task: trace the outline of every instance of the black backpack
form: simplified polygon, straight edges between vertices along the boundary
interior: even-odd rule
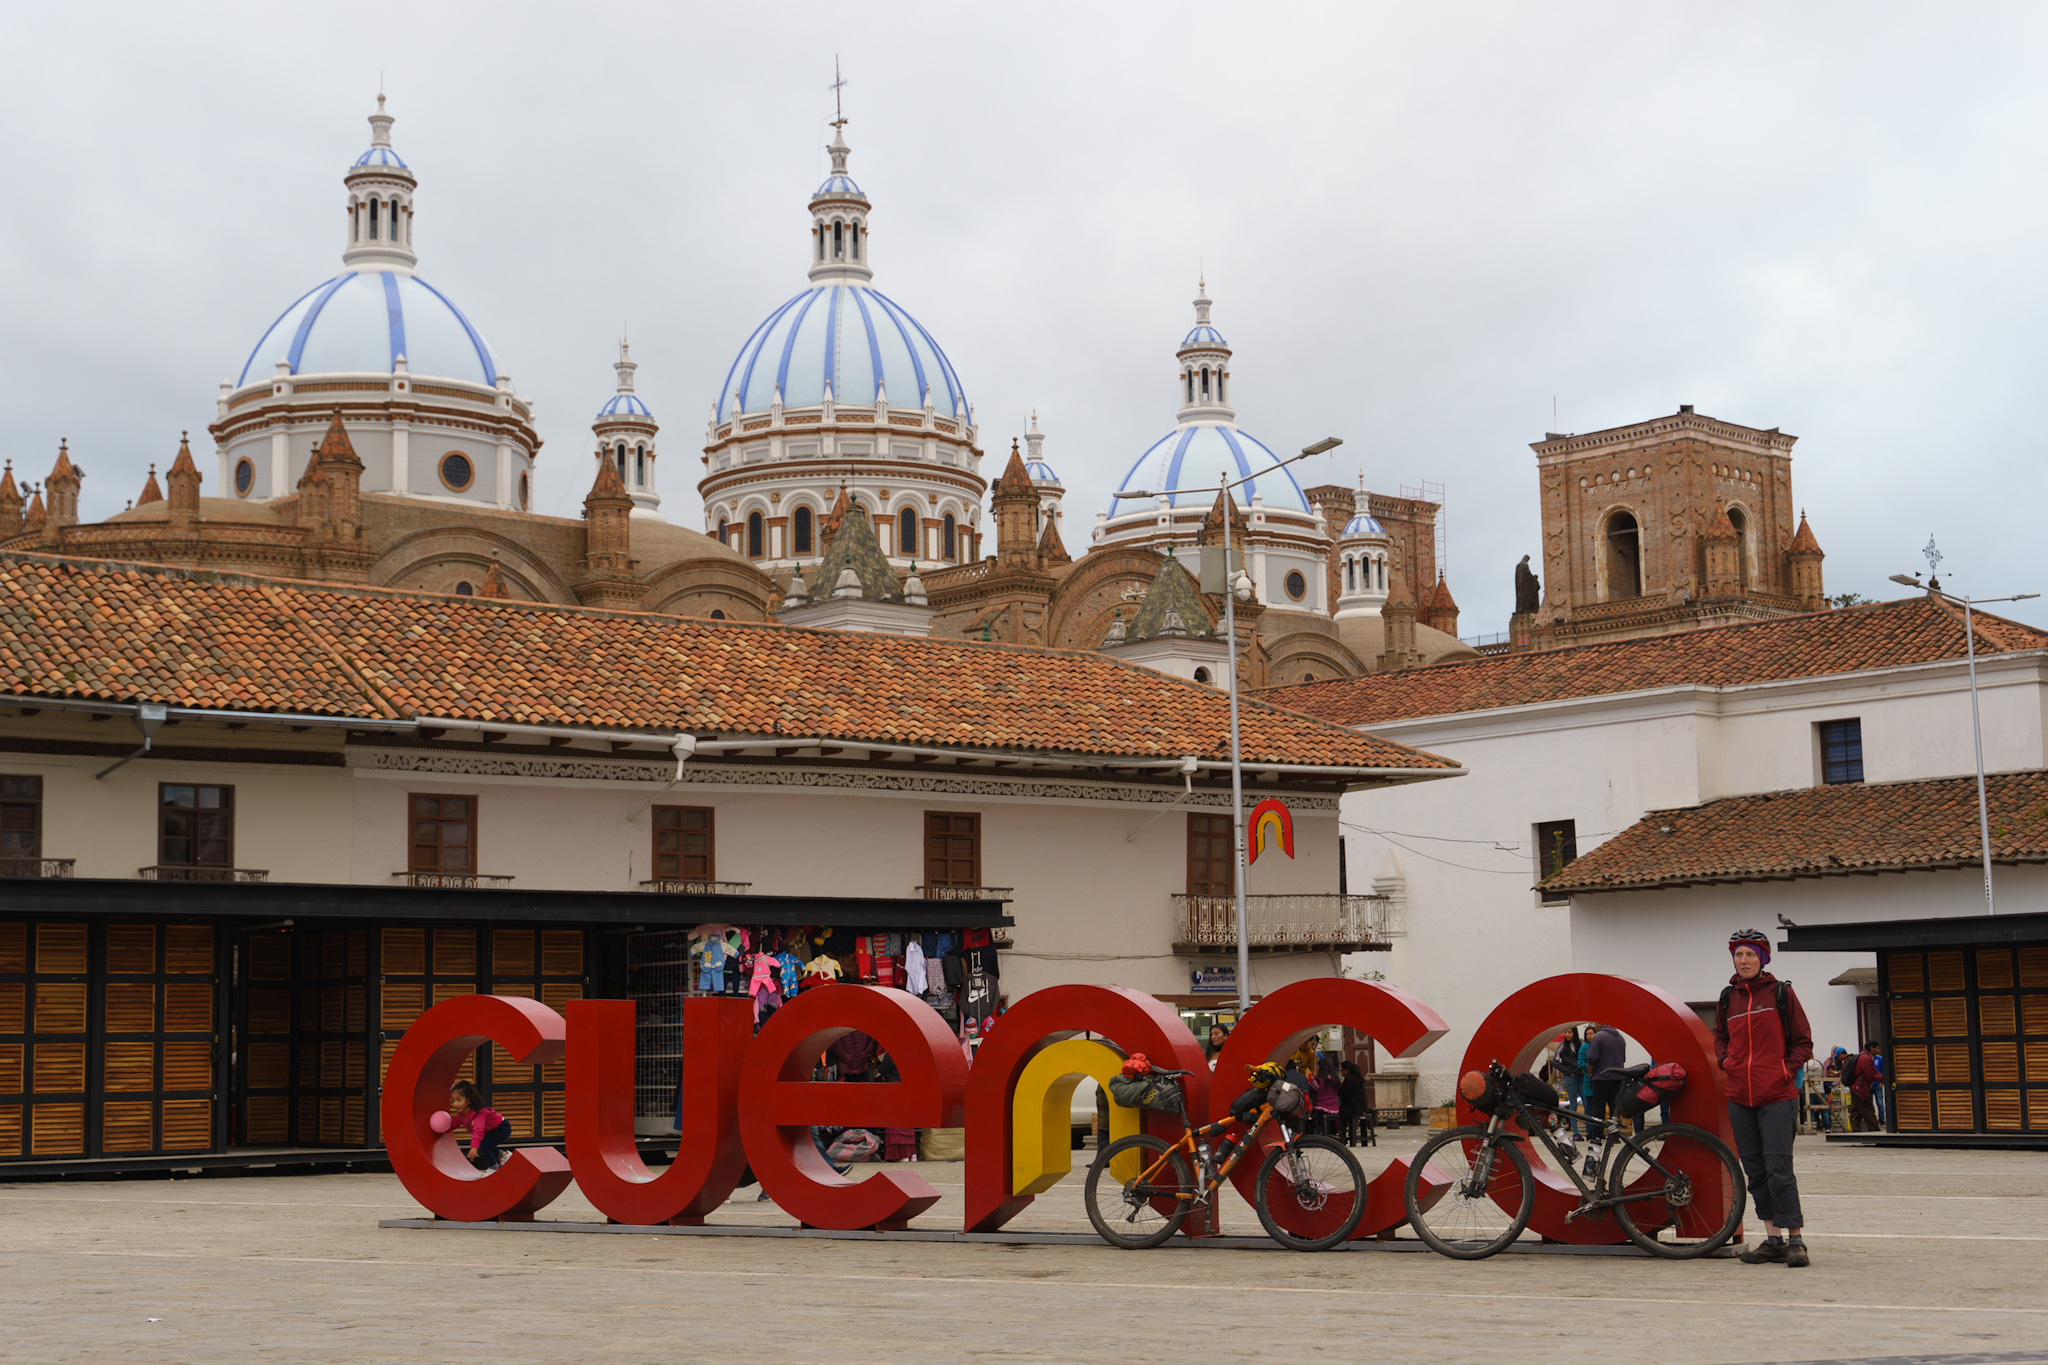
[[[1792,1024],[1790,1002],[1791,983],[1787,980],[1779,979],[1773,981],[1776,1010],[1781,1020],[1781,1033],[1784,1039],[1787,1057],[1791,1050]],[[1734,988],[1732,984],[1723,988],[1719,997],[1718,1016],[1725,1026],[1729,1002]]]

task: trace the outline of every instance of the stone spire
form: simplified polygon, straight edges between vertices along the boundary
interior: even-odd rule
[[[1422,611],[1422,623],[1434,630],[1455,637],[1457,633],[1458,608],[1441,573]]]
[[[1790,594],[1799,600],[1807,610],[1824,610],[1827,604],[1824,590],[1822,568],[1824,554],[1809,526],[1803,508],[1798,527],[1786,553]]]
[[[1418,609],[1405,567],[1397,562],[1391,566],[1388,594],[1380,612],[1384,625],[1384,651],[1377,660],[1376,671],[1387,672],[1418,666],[1422,660],[1417,647],[1415,629]]]
[[[163,501],[164,496],[157,477],[156,466],[153,461],[149,466],[145,484],[134,503],[137,508]]]
[[[195,519],[200,509],[200,491],[202,479],[189,447],[189,432],[181,432],[180,447],[166,478],[169,489],[169,512],[173,521],[187,523]]]
[[[78,518],[78,497],[82,476],[75,468],[68,455],[68,442],[60,441],[60,450],[52,470],[45,483],[49,498],[47,508],[48,517],[55,526],[76,525]]]
[[[594,484],[584,500],[586,576],[574,586],[580,601],[585,605],[622,610],[637,607],[645,595],[645,588],[636,575],[637,565],[631,555],[631,515],[634,504],[612,460],[599,460]]]
[[[989,501],[996,525],[996,547],[998,564],[1006,567],[1030,567],[1036,552],[1039,495],[1026,470],[1014,439],[1005,470],[990,490]]]
[[[24,505],[24,501],[12,473],[11,459],[0,473],[0,537],[12,535],[20,530]]]
[[[1739,592],[1741,586],[1741,542],[1725,508],[1718,508],[1702,535],[1702,543],[1707,597],[1719,597]],[[1610,595],[1614,595],[1610,584]]]
[[[1193,635],[1206,636],[1214,634],[1196,582],[1169,547],[1128,631],[1128,640],[1143,641],[1166,635]]]

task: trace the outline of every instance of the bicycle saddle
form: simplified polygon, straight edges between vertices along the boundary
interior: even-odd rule
[[[1652,1068],[1653,1063],[1642,1063],[1631,1067],[1616,1069],[1612,1068],[1601,1071],[1595,1078],[1601,1080],[1639,1080]]]

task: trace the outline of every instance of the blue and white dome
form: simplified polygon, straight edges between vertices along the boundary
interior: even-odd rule
[[[235,383],[237,387],[269,377],[279,360],[287,361],[293,375],[338,372],[391,372],[402,355],[410,373],[494,386],[500,368],[486,342],[460,310],[444,295],[414,274],[390,270],[352,270],[330,279],[299,298],[269,328],[251,352]]]
[[[835,404],[872,407],[881,391],[894,408],[921,409],[928,388],[936,411],[949,416],[964,409],[968,398],[954,367],[928,331],[900,306],[870,286],[858,283],[834,283],[806,289],[777,308],[749,337],[730,368],[718,396],[716,420],[722,423],[734,416],[734,393],[739,394],[739,413],[768,412],[779,389],[785,408],[821,405],[829,379]]]
[[[1200,347],[1228,348],[1228,343],[1218,330],[1205,322],[1197,325],[1185,336],[1180,346],[1182,350]]]
[[[374,145],[353,163],[353,167],[388,166],[403,169],[409,169],[394,149],[387,145]]]
[[[1057,483],[1061,481],[1050,466],[1041,460],[1026,461],[1025,467],[1028,478],[1035,483]]]
[[[597,411],[596,418],[600,420],[610,417],[638,417],[653,421],[653,415],[648,407],[632,393],[617,393]]]
[[[1213,490],[1227,470],[1234,479],[1274,466],[1280,458],[1260,442],[1227,422],[1199,422],[1184,424],[1151,446],[1127,471],[1118,490],[1144,489],[1156,495],[1170,494],[1175,508],[1208,508],[1217,497],[1215,491],[1182,493],[1181,488]],[[1309,502],[1288,469],[1279,469],[1251,480],[1233,492],[1234,502],[1243,507],[1259,496],[1267,508],[1310,513]],[[1145,500],[1129,500],[1116,504],[1125,512],[1138,511]]]
[[[1347,537],[1356,535],[1379,536],[1384,537],[1387,533],[1378,521],[1367,513],[1361,512],[1352,517],[1343,527],[1340,535]]]
[[[851,197],[865,199],[864,193],[851,177],[842,173],[836,173],[829,176],[814,193],[813,200],[830,197]]]

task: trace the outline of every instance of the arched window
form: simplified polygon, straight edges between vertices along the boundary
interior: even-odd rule
[[[813,515],[810,507],[800,506],[795,509],[792,519],[792,530],[793,552],[797,554],[808,554],[813,552]]]
[[[1356,590],[1356,562],[1348,556],[1345,560],[1345,584],[1347,592]]]
[[[948,561],[955,561],[957,557],[956,532],[957,526],[954,515],[949,512],[944,515],[942,523],[942,556]]]
[[[1217,398],[1219,402],[1226,401],[1225,392],[1225,372],[1219,368],[1216,373],[1216,380]]]
[[[1187,400],[1191,404],[1194,400],[1194,374],[1191,368],[1185,373]]]
[[[861,230],[859,224],[855,223],[850,228],[852,259],[856,261],[860,260],[860,248]]]
[[[1746,515],[1740,507],[1730,505],[1726,512],[1736,534],[1736,542],[1739,585],[1746,590],[1751,587],[1749,551],[1749,539]]]
[[[762,558],[763,552],[764,521],[760,512],[756,511],[749,514],[747,521],[747,553],[750,558]]]
[[[1606,560],[1606,599],[1611,600],[1634,598],[1641,596],[1641,559],[1640,532],[1636,517],[1624,510],[1615,510],[1607,519],[1604,532]]]
[[[816,230],[817,244],[817,259],[822,262],[825,257],[825,235],[822,223]]]
[[[729,522],[722,517],[717,524],[717,538],[722,545],[729,545]]]
[[[369,200],[369,239],[378,241],[380,233],[379,219],[380,215],[380,201],[374,197]]]
[[[916,558],[919,548],[919,521],[915,507],[907,506],[900,510],[898,520],[898,536],[897,552],[900,557]]]
[[[1383,555],[1378,561],[1378,586],[1380,591],[1384,591],[1388,588],[1387,573],[1387,561]]]
[[[401,206],[398,201],[393,200],[391,204],[391,236],[393,241],[400,241],[409,235],[409,225],[401,211]]]
[[[714,609],[710,614],[710,619],[719,620],[723,620],[727,619],[726,614],[720,609]]]
[[[1208,367],[1204,366],[1200,372],[1200,386],[1202,399],[1207,400],[1210,396],[1210,373]]]
[[[644,487],[646,483],[646,452],[644,446],[635,446],[635,477],[636,485]]]
[[[836,220],[833,225],[833,259],[844,259],[844,225]]]
[[[1211,671],[1205,667],[1196,667],[1194,674],[1194,681],[1204,684],[1209,684],[1212,679]]]

